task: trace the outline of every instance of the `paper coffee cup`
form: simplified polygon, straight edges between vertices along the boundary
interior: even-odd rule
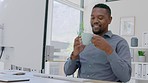
[[[81,37],[82,39],[82,44],[85,45],[89,45],[91,42],[93,35],[94,34],[88,33],[82,33]]]

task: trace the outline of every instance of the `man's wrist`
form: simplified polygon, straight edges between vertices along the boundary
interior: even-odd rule
[[[71,60],[75,60],[79,58],[79,56],[78,55],[74,55],[74,52],[72,52],[70,58]]]
[[[112,48],[108,48],[106,51],[107,54],[110,55],[112,54],[113,50]]]

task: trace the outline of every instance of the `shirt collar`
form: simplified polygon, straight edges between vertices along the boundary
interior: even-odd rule
[[[111,31],[109,31],[105,33],[104,36],[104,37],[108,37],[111,38],[113,34]]]

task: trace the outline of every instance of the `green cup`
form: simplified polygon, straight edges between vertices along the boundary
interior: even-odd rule
[[[91,42],[93,35],[94,34],[88,33],[82,33],[81,36],[82,40],[82,44],[85,45],[89,45]]]

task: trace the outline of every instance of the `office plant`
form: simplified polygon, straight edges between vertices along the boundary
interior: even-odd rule
[[[145,51],[138,51],[138,60],[141,62],[145,62]]]
[[[141,56],[145,56],[145,51],[138,51],[138,55]]]

